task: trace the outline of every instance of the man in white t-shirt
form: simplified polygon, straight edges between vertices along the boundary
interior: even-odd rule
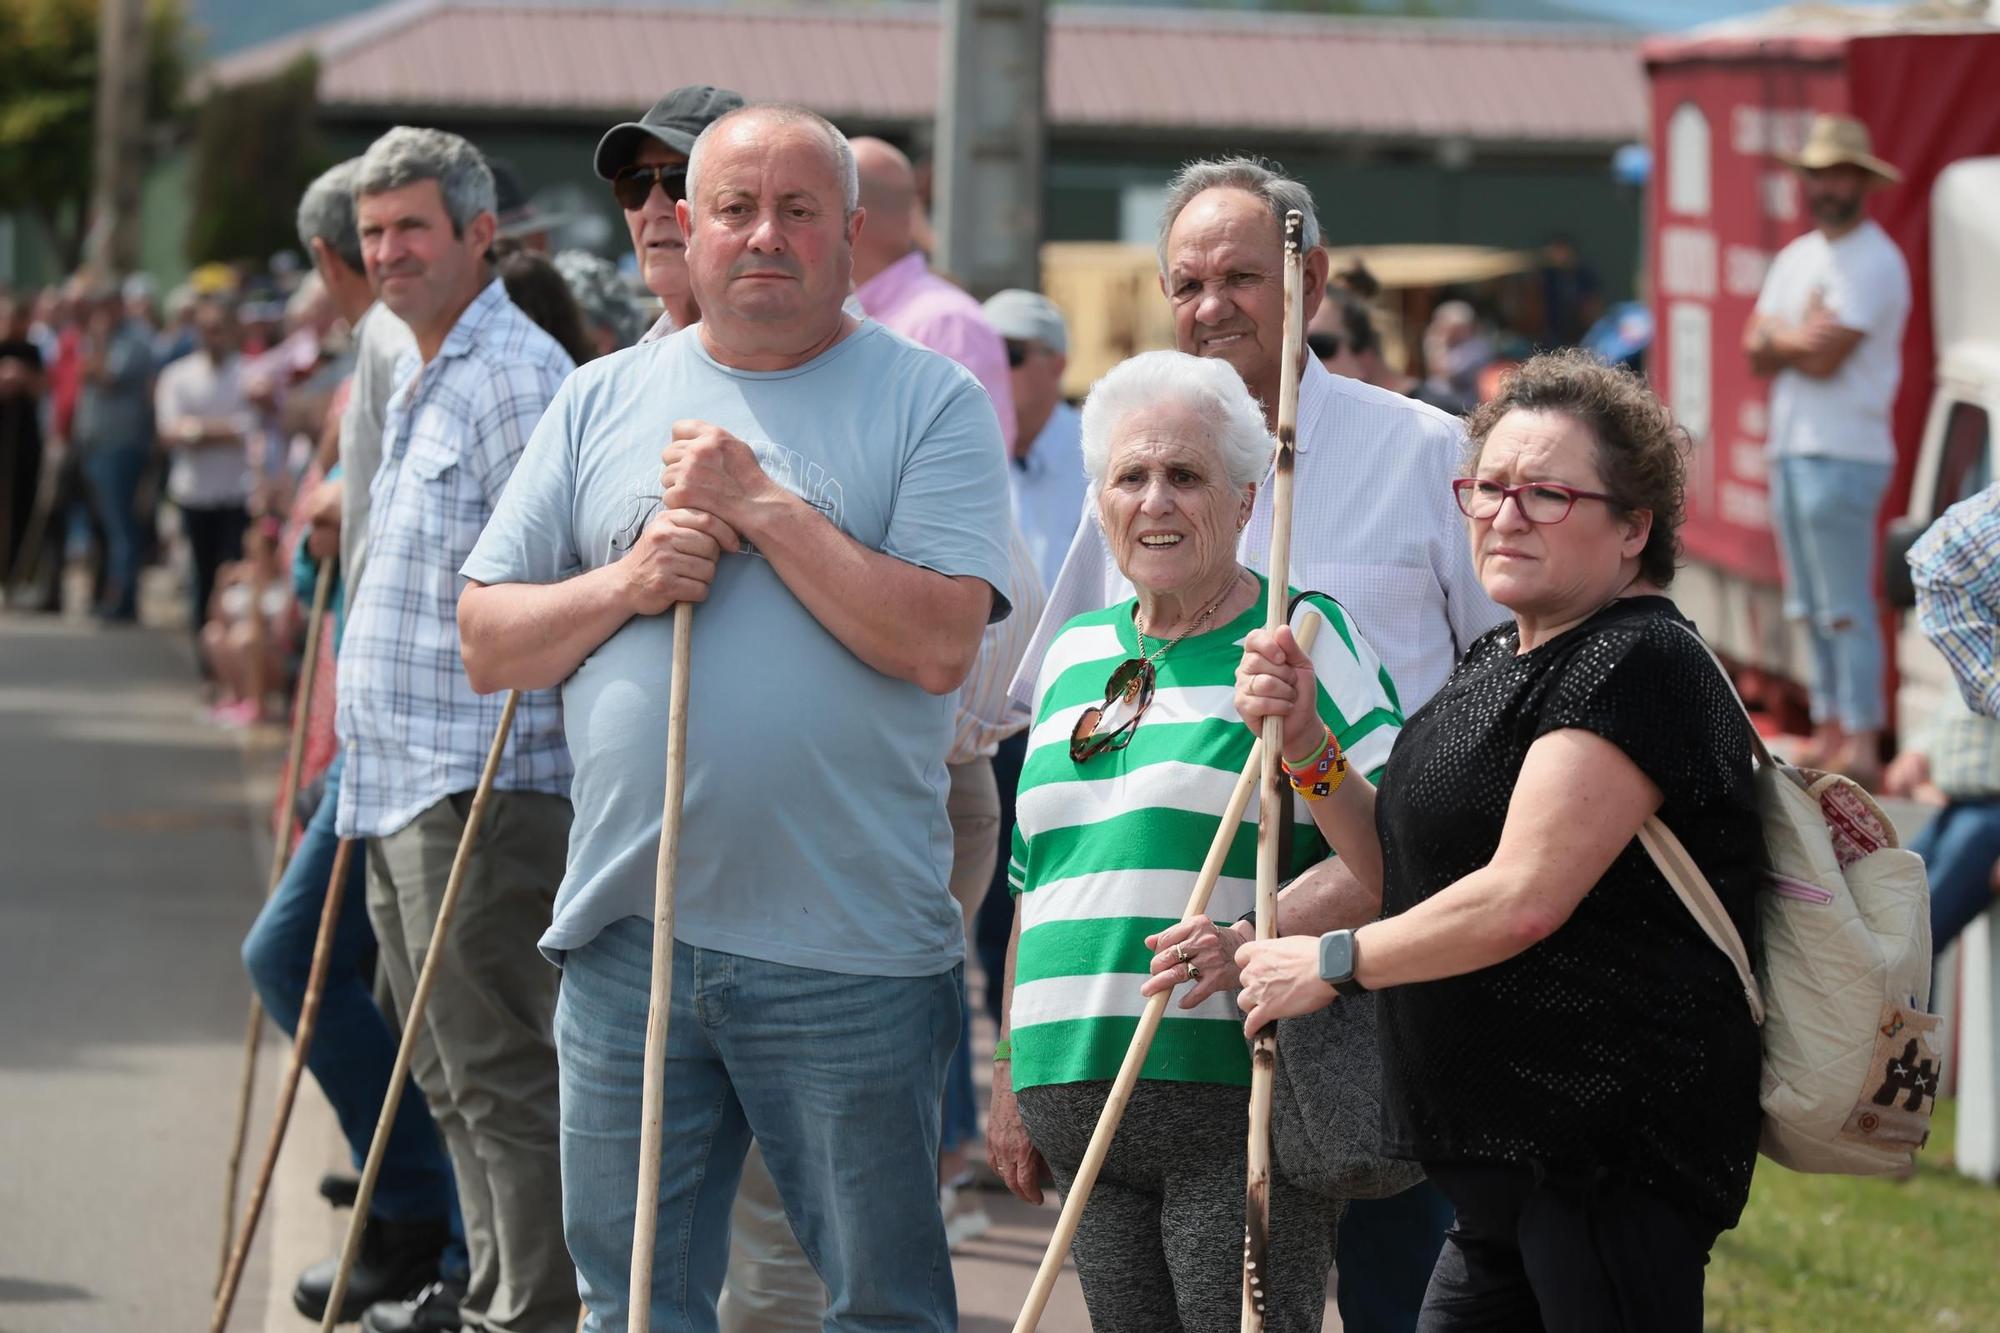
[[[1911,301],[1908,267],[1893,241],[1864,213],[1868,193],[1901,180],[1896,168],[1871,155],[1867,128],[1848,116],[1818,116],[1801,154],[1785,159],[1797,169],[1814,228],[1779,251],[1744,336],[1752,373],[1772,378],[1769,447],[1772,506],[1784,566],[1787,614],[1806,622],[1813,651],[1811,706],[1816,735],[1802,761],[1838,768],[1868,783],[1880,778],[1879,734],[1884,721],[1883,653],[1873,596],[1874,525],[1896,453],[1889,416],[1900,378],[1901,340]]]

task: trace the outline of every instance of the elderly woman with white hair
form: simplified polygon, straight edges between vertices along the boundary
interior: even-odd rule
[[[1160,951],[1156,936],[1179,919],[1252,744],[1231,703],[1243,638],[1264,623],[1267,581],[1237,561],[1237,541],[1274,448],[1257,405],[1228,363],[1161,350],[1122,363],[1097,384],[1083,406],[1082,449],[1105,539],[1135,596],[1067,623],[1050,644],[1038,681],[1009,872],[1017,897],[988,1143],[994,1167],[1017,1195],[1038,1201],[1044,1162],[1068,1189],[1145,1002],[1140,988],[1154,972],[1176,972],[1186,990],[1159,1029],[1072,1248],[1094,1329],[1202,1332],[1237,1328],[1250,1061],[1240,1022],[1221,984],[1233,972],[1216,936]],[[1401,722],[1393,688],[1376,655],[1330,598],[1293,594],[1293,625],[1315,615],[1327,622],[1314,647],[1321,717],[1361,772],[1384,764]],[[1274,1180],[1266,1324],[1275,1332],[1320,1328],[1337,1215],[1333,1204]],[[1210,908],[1230,920],[1253,905],[1256,828],[1250,821],[1237,831]],[[1310,817],[1295,799],[1292,874],[1328,854]]]

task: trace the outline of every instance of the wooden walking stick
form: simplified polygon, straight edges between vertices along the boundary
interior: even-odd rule
[[[294,696],[288,754],[281,782],[277,824],[266,893],[267,902],[280,883],[292,853],[291,826],[303,759],[306,726],[319,657],[319,640],[328,607],[336,561],[320,560],[304,647],[304,655]],[[253,988],[245,1028],[243,1065],[236,1120],[226,1170],[217,1289],[219,1295],[229,1266],[241,1163],[253,1097],[255,1075],[264,1014],[259,997]]]
[[[641,1145],[626,1324],[631,1333],[649,1333],[654,1252],[658,1215],[658,1192],[661,1169],[664,1102],[664,1069],[671,1004],[675,891],[685,776],[693,604],[684,602],[675,605],[669,707],[665,794],[657,863],[651,981],[644,1061]]]
[[[1047,1305],[1094,1185],[1173,992],[1168,989],[1152,996],[1137,1026],[1086,1151],[1072,1182],[1027,1300],[1013,1327],[1013,1333],[1033,1333]],[[1238,828],[1262,773],[1262,741],[1254,744],[1223,813],[1181,919],[1204,913]],[[1316,615],[1307,620],[1297,634],[1301,647],[1310,652],[1322,620]]]
[[[347,1231],[322,1320],[322,1333],[331,1333],[337,1324],[368,1218],[370,1205],[406,1084],[425,1009],[448,938],[451,922],[520,699],[520,690],[509,692],[474,794],[439,906],[423,965],[404,1016],[402,1034],[377,1124],[359,1181]]]
[[[1266,626],[1272,630],[1286,623],[1300,363],[1304,348],[1302,215],[1295,209],[1285,219],[1284,325],[1277,423],[1277,447],[1273,481],[1271,541],[1267,572],[1269,583]],[[1271,1157],[1270,1125],[1276,1061],[1276,1025],[1268,1023],[1254,1039],[1247,1152],[1246,1221],[1241,1320],[1241,1333],[1263,1333],[1266,1301]],[[1257,939],[1275,938],[1281,826],[1290,818],[1291,799],[1280,769],[1284,719],[1274,714],[1265,718],[1262,731],[1261,813],[1257,842]]]
[[[273,1177],[316,1028],[355,843],[351,838],[338,842],[328,884],[301,1009],[263,1160],[238,1230],[235,1245],[212,1316],[211,1333],[221,1333],[225,1329]]]

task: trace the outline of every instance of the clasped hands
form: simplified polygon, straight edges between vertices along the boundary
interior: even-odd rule
[[[661,495],[664,508],[649,520],[621,561],[630,606],[637,615],[659,615],[680,602],[697,603],[706,600],[721,554],[738,552],[758,515],[787,493],[765,473],[751,448],[728,431],[701,420],[685,419],[673,423],[670,444],[662,451]]]

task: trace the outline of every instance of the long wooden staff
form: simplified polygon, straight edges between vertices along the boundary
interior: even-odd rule
[[[350,1221],[321,1324],[322,1333],[331,1333],[337,1324],[368,1219],[372,1199],[410,1069],[425,1010],[448,939],[448,933],[519,701],[520,690],[509,692],[469,810],[426,951],[425,961],[409,1003],[396,1058],[385,1092],[381,1112],[357,1188]]]
[[[1302,215],[1293,209],[1285,219],[1284,328],[1277,422],[1277,445],[1272,494],[1272,528],[1268,568],[1269,590],[1266,627],[1273,630],[1286,623],[1299,375],[1304,343]],[[1262,1333],[1266,1306],[1271,1158],[1270,1124],[1276,1061],[1276,1025],[1268,1023],[1254,1039],[1247,1152],[1246,1219],[1241,1322],[1242,1333]],[[1276,715],[1265,718],[1262,733],[1261,813],[1257,841],[1257,939],[1266,940],[1276,936],[1276,893],[1279,874],[1280,830],[1290,816],[1291,800],[1280,770],[1284,719]]]
[[[676,878],[685,778],[693,604],[684,602],[675,605],[669,706],[665,794],[657,862],[651,980],[645,1050],[641,1142],[626,1325],[630,1333],[649,1333],[664,1113],[664,1068],[671,1006]]]
[[[1091,1193],[1172,994],[1168,989],[1152,996],[1136,1028],[1084,1156],[1075,1175],[1024,1307],[1013,1327],[1013,1333],[1033,1333],[1047,1305]],[[1204,913],[1236,833],[1261,774],[1262,741],[1254,744],[1225,808],[1181,919]],[[1302,648],[1310,651],[1322,621],[1315,615],[1306,621],[1297,635]]]
[[[211,1333],[221,1333],[226,1327],[273,1177],[315,1031],[355,844],[351,839],[342,839],[337,846],[314,947],[306,989],[263,1160],[237,1232],[237,1239],[212,1316]]]
[[[277,825],[265,901],[275,892],[288,865],[292,849],[291,829],[303,758],[306,727],[319,657],[319,639],[330,599],[335,561],[329,558],[319,562],[299,678],[294,695],[288,755],[281,782]],[[243,1063],[236,1118],[226,1170],[217,1292],[224,1283],[232,1251],[236,1203],[264,1016],[259,996],[252,990],[245,1030]]]

